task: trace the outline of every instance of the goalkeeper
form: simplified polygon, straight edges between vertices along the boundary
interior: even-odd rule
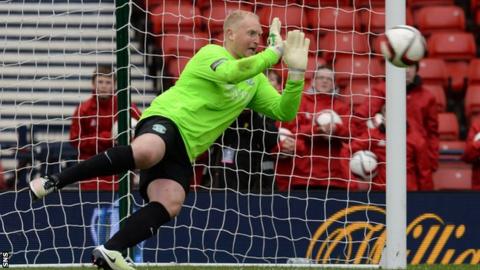
[[[299,106],[304,85],[304,74],[307,64],[309,42],[299,30],[289,31],[286,40],[282,41],[280,34],[280,21],[275,17],[271,23],[269,37],[269,48],[256,54],[262,33],[262,29],[258,18],[254,13],[242,11],[234,11],[224,21],[224,46],[208,45],[199,50],[186,66],[175,85],[152,101],[151,106],[144,111],[136,128],[135,138],[130,145],[111,148],[57,174],[34,179],[30,183],[31,194],[38,199],[54,191],[81,180],[99,176],[118,174],[129,170],[140,169],[140,193],[147,204],[127,218],[123,227],[106,243],[94,249],[93,254],[94,264],[105,269],[132,269],[120,253],[155,234],[160,226],[178,215],[189,189],[189,182],[193,172],[191,162],[209,147],[239,115],[247,107],[279,121],[289,121],[295,118]],[[282,95],[270,84],[263,72],[277,63],[282,58],[289,68],[288,80]]]

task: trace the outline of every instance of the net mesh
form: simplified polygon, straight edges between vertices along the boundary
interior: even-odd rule
[[[332,100],[340,98],[345,105],[339,113],[345,133],[326,136],[312,135],[317,111],[302,107],[296,120],[289,123],[280,123],[246,110],[205,154],[197,159],[190,192],[179,217],[162,227],[157,235],[138,245],[130,255],[136,262],[251,263],[308,263],[377,264],[384,245],[384,195],[371,192],[375,188],[351,173],[347,166],[353,152],[352,143],[364,140],[355,129],[358,122],[365,121],[373,115],[356,115],[356,107],[384,97],[372,95],[367,89],[384,78],[384,65],[376,48],[384,21],[384,9],[366,1],[224,1],[201,0],[195,1],[146,0],[131,2],[130,30],[130,57],[132,102],[143,111],[155,96],[173,85],[187,62],[198,49],[209,43],[223,44],[222,26],[225,16],[233,10],[240,8],[258,13],[264,34],[259,49],[264,49],[269,22],[276,16],[282,21],[282,36],[287,30],[302,29],[311,40],[306,88],[311,86],[316,68],[320,65],[331,65],[336,77],[336,94],[323,109],[339,110]],[[81,148],[72,145],[69,134],[76,105],[92,96],[92,71],[102,64],[116,68],[115,2],[102,0],[76,1],[24,1],[10,0],[0,6],[3,19],[2,66],[0,124],[3,174],[7,187],[0,193],[1,209],[0,251],[11,252],[11,264],[59,263],[89,263],[92,249],[103,242],[118,229],[118,193],[98,188],[86,191],[75,184],[47,197],[44,201],[32,202],[26,188],[30,179],[40,175],[55,173],[80,161]],[[288,128],[293,134],[287,136],[303,142],[302,150],[299,145],[291,152],[282,152],[282,131]],[[279,63],[269,71],[279,76],[279,90],[286,81],[287,68]],[[136,188],[137,177],[134,175],[132,199],[135,210],[143,205]],[[114,125],[115,112],[110,118],[110,126]],[[310,118],[310,129],[304,122]],[[109,183],[104,178],[96,183]]]

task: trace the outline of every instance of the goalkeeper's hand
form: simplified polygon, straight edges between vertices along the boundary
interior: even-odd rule
[[[267,42],[268,46],[273,49],[278,55],[280,58],[283,54],[284,50],[284,43],[280,34],[281,28],[281,24],[280,20],[276,17],[272,20],[270,27],[269,34]]]
[[[308,58],[308,51],[310,43],[310,39],[306,38],[304,33],[298,30],[288,31],[283,56],[283,61],[287,64],[289,72],[289,78],[295,80],[303,80],[305,71],[307,66]]]

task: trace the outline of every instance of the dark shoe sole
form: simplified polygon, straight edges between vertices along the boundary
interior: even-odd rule
[[[103,256],[100,251],[94,250],[92,254],[92,260],[93,264],[97,266],[100,269],[108,270],[112,270],[112,269],[105,260],[104,258],[103,260]]]

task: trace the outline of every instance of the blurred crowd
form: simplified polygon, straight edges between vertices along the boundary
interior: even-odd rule
[[[278,122],[250,110],[245,110],[208,151],[196,160],[192,188],[202,188],[259,193],[284,192],[291,190],[338,189],[353,191],[371,190],[384,191],[386,187],[386,124],[395,124],[387,121],[385,113],[385,82],[372,83],[358,103],[358,93],[349,92],[348,88],[338,89],[333,69],[326,65],[318,65],[311,80],[306,83],[297,118],[290,122]],[[407,191],[426,191],[435,190],[434,174],[439,169],[439,134],[437,101],[432,93],[423,86],[422,79],[418,74],[418,64],[406,69],[407,97],[407,150]],[[70,144],[78,153],[77,160],[84,160],[113,146],[118,138],[117,124],[118,112],[117,98],[114,90],[115,76],[110,66],[98,66],[92,74],[92,93],[90,98],[80,103],[73,113],[70,131]],[[462,160],[472,164],[471,186],[473,190],[480,190],[480,117],[473,115],[470,121],[471,125],[465,143]],[[81,190],[93,190],[114,191],[118,189],[117,176],[92,179],[80,183]],[[281,93],[283,82],[281,74],[272,68],[266,75],[273,86]],[[140,117],[141,111],[133,104],[130,111],[133,126]],[[0,189],[8,189],[7,181],[0,178]]]

